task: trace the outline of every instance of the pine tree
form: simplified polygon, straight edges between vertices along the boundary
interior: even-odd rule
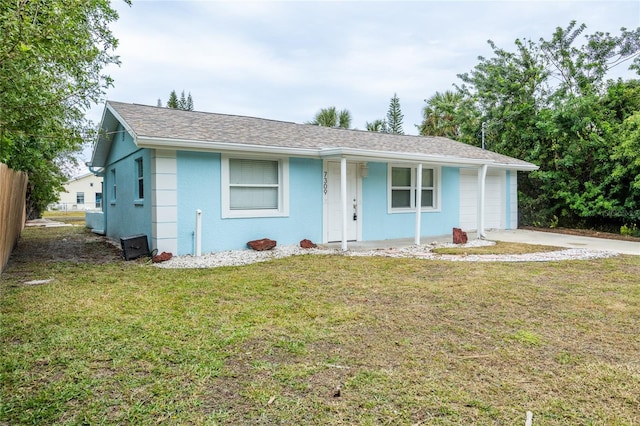
[[[179,107],[178,100],[175,90],[172,90],[166,105],[167,108],[176,109],[180,108]]]
[[[189,91],[186,102],[186,107],[185,109],[189,111],[193,111],[194,107],[193,100],[190,92]]]
[[[400,105],[399,100],[395,92],[394,95],[391,99],[389,107],[387,114],[387,120],[388,132],[394,134],[404,134],[403,128],[402,126],[403,116]]]
[[[174,90],[172,90],[168,102],[167,100],[166,108],[178,109],[182,110],[193,111],[194,106],[192,97],[190,91],[186,97],[183,89],[179,98]],[[161,106],[160,100],[157,106]]]
[[[187,109],[186,106],[187,103],[184,90],[181,93],[180,100],[179,98],[178,105],[178,109],[185,110]]]

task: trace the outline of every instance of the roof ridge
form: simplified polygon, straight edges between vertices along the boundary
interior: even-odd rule
[[[127,105],[140,107],[149,108],[166,111],[170,113],[185,113],[194,114],[215,115],[229,117],[246,118],[274,122],[290,124],[300,124],[295,122],[289,121],[280,120],[251,116],[207,111],[193,110],[185,110],[165,107],[161,106],[136,103],[135,102],[131,103],[118,101],[107,100],[107,103],[113,104],[115,103],[123,105]]]

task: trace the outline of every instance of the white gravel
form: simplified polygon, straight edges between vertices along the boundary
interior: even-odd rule
[[[483,262],[530,262],[597,259],[616,256],[615,252],[589,250],[585,249],[566,249],[552,252],[506,255],[444,255],[433,253],[432,249],[439,247],[476,247],[496,244],[492,241],[480,240],[473,240],[463,245],[433,243],[419,246],[415,245],[403,248],[392,248],[368,250],[349,250],[345,252],[338,249],[323,248],[305,249],[293,245],[287,246],[278,246],[268,251],[239,250],[218,252],[203,255],[199,257],[189,255],[181,256],[175,256],[168,261],[154,264],[154,266],[162,268],[211,268],[225,266],[238,266],[298,255],[312,255],[325,254],[351,256],[378,256],[400,258],[416,258],[430,260],[466,261]]]

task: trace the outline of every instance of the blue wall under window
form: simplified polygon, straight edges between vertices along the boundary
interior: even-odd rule
[[[123,237],[140,234],[147,235],[149,246],[151,246],[151,184],[150,161],[150,150],[138,148],[133,142],[132,138],[120,125],[115,134],[105,170],[103,187],[104,191],[103,200],[104,204],[106,235],[116,241]],[[143,165],[144,199],[140,200],[137,196],[138,180],[136,162],[137,158],[142,158]],[[113,170],[115,170],[116,188],[116,198],[113,200]]]
[[[248,241],[264,238],[269,238],[277,241],[279,246],[297,244],[303,239],[309,239],[317,242],[322,240],[322,160],[289,158],[290,213],[288,217],[248,218],[221,218],[221,181],[220,154],[195,152],[177,151],[178,199],[178,254],[193,254],[195,250],[194,235],[197,209],[202,210],[202,252],[244,249]]]
[[[368,163],[368,176],[362,179],[363,240],[381,240],[399,238],[412,238],[415,234],[415,212],[399,213],[388,213],[387,163]],[[459,168],[441,167],[440,203],[441,209],[437,211],[422,213],[421,222],[421,236],[437,236],[450,234],[453,227],[458,227],[460,214],[459,208]]]

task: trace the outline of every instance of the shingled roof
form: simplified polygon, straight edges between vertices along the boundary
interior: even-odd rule
[[[152,148],[223,151],[266,152],[323,158],[335,156],[373,160],[430,162],[465,165],[487,164],[491,166],[521,170],[534,170],[538,167],[528,162],[441,137],[430,137],[386,134],[366,131],[331,128],[251,117],[181,110],[108,101],[101,125],[101,134],[94,148],[92,163],[93,167],[104,167],[111,141],[109,133],[114,131],[118,120],[131,135],[138,146]]]

